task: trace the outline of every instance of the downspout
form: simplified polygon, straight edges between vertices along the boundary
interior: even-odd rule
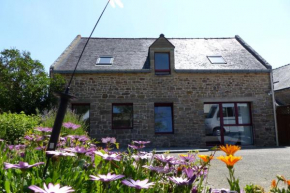
[[[273,105],[274,119],[275,126],[276,142],[276,146],[280,146],[279,145],[278,135],[277,124],[276,110],[274,90],[273,86],[274,88],[273,84],[274,86],[273,81],[273,70],[271,70],[270,75],[271,85],[271,89],[272,101]]]

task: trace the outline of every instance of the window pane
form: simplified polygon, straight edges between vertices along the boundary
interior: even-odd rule
[[[155,132],[158,133],[172,133],[173,131],[172,113],[172,106],[155,106]]]
[[[204,108],[205,124],[206,142],[207,145],[220,145],[221,141],[221,131],[219,113],[219,104],[204,104]]]
[[[226,64],[226,63],[222,56],[208,56],[208,58],[212,64]]]
[[[239,103],[237,104],[238,108],[238,120],[239,124],[250,124],[250,112],[249,103]]]
[[[226,132],[224,138],[224,143],[227,144],[244,145],[249,145],[253,144],[252,126],[225,126],[225,130]]]
[[[133,105],[129,104],[131,105],[113,105],[113,115],[112,120],[113,118],[112,127],[115,128],[126,128],[128,129],[133,128]]]
[[[235,114],[235,110],[234,103],[225,103],[223,104],[222,104],[223,120],[223,121],[225,125],[228,124],[237,124],[236,121]]]
[[[169,70],[169,53],[155,53],[155,70]]]
[[[112,62],[112,57],[100,57],[97,63],[98,64],[111,64]]]

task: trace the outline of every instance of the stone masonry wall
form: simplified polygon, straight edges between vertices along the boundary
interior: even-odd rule
[[[78,98],[72,103],[90,103],[90,116],[91,136],[99,140],[103,137],[116,137],[118,142],[124,146],[134,140],[150,140],[153,147],[169,147],[180,146],[205,147],[205,133],[203,108],[204,102],[251,102],[254,134],[254,145],[261,146],[275,146],[275,135],[272,99],[268,94],[271,91],[269,73],[209,73],[205,74],[193,73],[176,73],[166,76],[158,76],[151,73],[124,73],[122,74],[112,73],[110,74],[76,74],[72,82],[70,93]],[[166,102],[173,103],[174,123],[174,134],[154,134],[154,103],[164,103]],[[133,103],[133,109],[134,117],[133,129],[112,130],[111,119],[112,121],[112,103]]]

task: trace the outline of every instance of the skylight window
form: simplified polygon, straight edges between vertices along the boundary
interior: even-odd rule
[[[103,56],[99,57],[96,64],[99,65],[112,65],[113,61],[113,57],[111,56]]]
[[[226,64],[226,62],[222,56],[207,56],[207,57],[212,64]]]

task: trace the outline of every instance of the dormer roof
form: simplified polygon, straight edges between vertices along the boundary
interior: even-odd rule
[[[164,34],[160,34],[160,37],[154,41],[150,47],[151,48],[174,48],[175,46],[166,38],[165,38]]]

